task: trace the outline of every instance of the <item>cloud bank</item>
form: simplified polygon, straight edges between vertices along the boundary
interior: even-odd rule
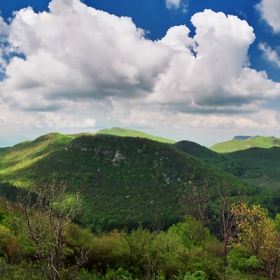
[[[254,31],[247,22],[233,16],[206,10],[192,16],[191,22],[195,28],[195,35],[191,38],[189,28],[185,26],[177,26],[170,28],[161,40],[153,41],[146,38],[145,31],[135,25],[129,17],[118,17],[89,7],[77,0],[54,0],[49,3],[49,12],[35,13],[30,7],[16,12],[9,25],[0,20],[2,68],[6,78],[0,82],[0,126],[8,128],[15,126],[40,128],[87,127],[119,125],[149,127],[164,126],[185,126],[187,119],[190,127],[213,127],[226,125],[244,128],[253,127],[275,127],[275,114],[267,114],[271,119],[259,118],[260,124],[251,119],[263,114],[259,105],[280,96],[280,85],[268,79],[265,72],[258,72],[249,66],[248,49],[255,39]],[[181,2],[173,0],[165,3],[176,8]],[[17,118],[9,112],[17,112]],[[4,60],[3,55],[10,58]]]

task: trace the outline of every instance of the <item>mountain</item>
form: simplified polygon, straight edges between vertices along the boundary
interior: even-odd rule
[[[97,132],[97,134],[101,134],[118,136],[127,137],[136,137],[145,138],[156,141],[164,143],[170,143],[172,144],[176,142],[176,141],[153,135],[147,134],[140,131],[138,131],[130,129],[125,129],[117,127],[112,127],[114,128],[107,129],[103,129]]]
[[[217,168],[224,171],[225,172],[233,174],[235,176],[242,178],[242,177],[246,171],[246,166],[240,164],[240,163],[237,158],[232,158],[231,153],[227,154],[222,153],[218,153],[198,144],[190,141],[185,140],[175,143],[174,146],[175,147],[183,152],[187,153],[200,159],[208,163],[213,165]]]
[[[143,226],[151,227],[158,222],[168,226],[182,218],[182,212],[179,199],[187,182],[191,181],[199,187],[206,180],[211,186],[227,184],[234,188],[238,186],[257,191],[255,187],[236,177],[219,169],[214,166],[191,155],[178,150],[174,145],[159,142],[144,138],[132,137],[122,137],[100,134],[93,135],[87,134],[80,136],[52,133],[38,138],[29,142],[24,142],[0,152],[0,180],[3,184],[0,188],[0,194],[8,194],[12,198],[12,192],[16,196],[14,187],[9,188],[6,183],[27,189],[32,185],[40,186],[49,184],[54,178],[58,182],[64,182],[68,187],[69,199],[79,190],[82,207],[82,210],[77,220],[81,225],[95,231],[110,230],[116,228],[131,228],[136,227],[140,221]]]
[[[253,184],[268,189],[279,191],[280,183],[280,166],[279,162],[280,154],[280,147],[275,146],[270,148],[252,148],[245,150],[241,150],[227,154],[239,165],[242,172],[240,177]]]
[[[240,139],[241,136],[238,136],[239,139],[234,138],[234,139],[229,141],[218,143],[209,148],[215,152],[224,153],[228,153],[241,150],[245,150],[251,148],[257,147],[259,148],[263,148],[280,147],[280,138],[270,137],[261,136],[257,136],[246,138],[248,136],[245,136],[245,139]]]
[[[280,167],[279,163],[280,153],[280,147],[262,148],[258,148],[256,147],[244,150],[237,151],[229,153],[218,153],[211,150],[196,143],[188,141],[180,141],[173,146],[204,161],[211,164],[224,171],[232,174],[250,183],[261,187],[265,189],[278,190],[280,185]]]
[[[244,140],[254,137],[254,136],[246,136],[238,135],[239,136],[234,136],[233,140]],[[256,137],[257,137],[259,136],[255,136]]]

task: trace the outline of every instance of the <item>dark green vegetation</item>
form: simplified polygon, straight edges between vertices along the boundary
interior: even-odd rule
[[[4,200],[0,206],[1,213],[0,228],[0,279],[47,279],[51,280],[62,279],[84,279],[107,280],[124,279],[135,280],[139,279],[156,280],[204,280],[219,279],[223,280],[254,279],[277,279],[279,263],[280,214],[274,219],[268,218],[266,210],[259,207],[249,207],[243,203],[232,206],[229,212],[219,211],[219,206],[230,203],[236,201],[233,195],[231,202],[228,196],[218,196],[217,201],[207,205],[207,211],[211,210],[215,211],[217,221],[221,221],[230,214],[237,215],[228,220],[237,229],[237,238],[227,239],[233,248],[229,250],[226,245],[226,255],[223,254],[223,244],[205,225],[203,237],[201,233],[201,220],[188,215],[181,222],[174,224],[165,231],[157,224],[152,231],[145,229],[141,226],[129,232],[125,230],[114,230],[108,233],[101,233],[97,236],[71,223],[78,202],[78,198],[71,201],[67,195],[57,196],[56,189],[60,193],[61,184],[43,189],[43,193],[50,191],[52,197],[44,196],[40,199],[41,194],[30,203],[29,198],[21,196],[15,212],[11,209],[8,213],[3,209]],[[228,227],[230,236],[236,232],[232,227]],[[257,250],[251,244],[252,236],[254,244],[258,246]],[[211,225],[212,219],[207,225]],[[220,188],[221,193],[225,192]]]
[[[227,153],[242,150],[246,150],[250,148],[258,147],[259,148],[263,148],[280,147],[280,139],[278,138],[273,137],[257,136],[252,137],[244,136],[242,139],[242,136],[238,136],[236,139],[236,137],[232,140],[215,144],[210,149],[216,152],[223,153]]]
[[[62,252],[59,279],[66,279],[83,252],[88,252],[87,260],[79,269],[77,279],[221,279],[258,279],[269,274],[264,268],[269,265],[264,257],[260,257],[251,252],[236,248],[228,254],[227,247],[232,233],[227,235],[227,231],[221,231],[223,213],[228,216],[231,203],[239,201],[240,197],[253,204],[258,204],[269,210],[269,215],[272,219],[280,210],[280,193],[278,189],[278,161],[280,148],[275,147],[268,149],[255,148],[224,154],[220,154],[192,142],[184,141],[173,144],[151,140],[149,135],[140,135],[130,131],[134,135],[122,137],[100,133],[93,135],[89,134],[65,135],[54,133],[42,136],[33,141],[27,141],[10,148],[0,149],[0,209],[0,234],[1,248],[0,255],[7,259],[0,261],[0,273],[6,280],[11,274],[20,276],[12,279],[44,279],[35,246],[23,230],[13,227],[11,220],[14,215],[5,212],[5,200],[16,203],[19,188],[24,190],[21,195],[25,197],[32,186],[42,187],[49,186],[53,179],[67,186],[67,203],[72,203],[79,191],[79,210],[74,219],[75,224],[70,224],[61,231]],[[129,133],[120,129],[112,129],[108,134]],[[262,177],[265,187],[270,186],[270,190],[256,186]],[[25,264],[27,260],[32,260],[30,265]],[[53,231],[47,228],[47,234]],[[222,204],[228,207],[222,209]],[[232,221],[231,215],[227,221]]]
[[[171,145],[153,141],[144,138],[126,137],[119,137],[107,135],[85,135],[76,138],[55,133],[40,137],[32,142],[25,142],[6,150],[1,153],[1,181],[20,187],[27,188],[32,185],[43,185],[49,183],[52,178],[62,181],[68,186],[68,191],[74,193],[79,189],[84,207],[77,221],[83,226],[97,232],[125,227],[129,229],[135,228],[140,221],[144,227],[150,227],[159,221],[167,227],[182,218],[182,211],[178,201],[185,184],[190,181],[200,184],[203,180],[215,185],[224,182],[237,186],[244,185],[249,189],[257,190],[228,173],[222,172],[214,167],[190,155],[183,153]]]
[[[218,153],[211,150],[196,143],[188,141],[182,141],[175,144],[177,148],[185,152],[212,164],[223,171],[230,173],[255,185],[268,189],[275,190],[279,188],[280,184],[280,147],[277,146],[279,139],[275,138],[265,138],[269,140],[274,139],[275,146],[268,148],[260,148],[256,147],[227,153]],[[268,143],[272,144],[273,143],[264,141],[268,147]],[[259,140],[264,139],[262,136]]]
[[[174,144],[176,141],[153,135],[147,134],[140,131],[133,130],[129,129],[125,129],[116,127],[114,127],[110,129],[104,129],[97,132],[97,134],[101,134],[118,136],[127,137],[137,137],[144,138],[160,142]]]

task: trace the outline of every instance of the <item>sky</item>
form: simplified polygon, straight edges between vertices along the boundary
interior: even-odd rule
[[[133,129],[179,141],[184,140],[193,141],[208,147],[218,142],[227,141],[238,135],[259,135],[280,137],[280,0],[222,1],[218,0],[74,0],[10,0],[0,1],[0,147],[11,146],[25,140],[32,140],[44,134],[52,132],[68,133],[89,132],[93,133],[103,128],[118,127]]]

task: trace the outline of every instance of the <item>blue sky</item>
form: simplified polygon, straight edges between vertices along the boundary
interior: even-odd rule
[[[177,140],[190,140],[207,146],[230,139],[237,135],[263,135],[280,137],[280,13],[280,0],[225,1],[211,0],[118,0],[54,0],[50,1],[12,0],[0,4],[1,15],[0,26],[0,61],[1,65],[0,82],[0,146],[12,145],[27,139],[32,139],[49,132],[73,133],[84,131],[93,132],[114,126],[136,129]]]

